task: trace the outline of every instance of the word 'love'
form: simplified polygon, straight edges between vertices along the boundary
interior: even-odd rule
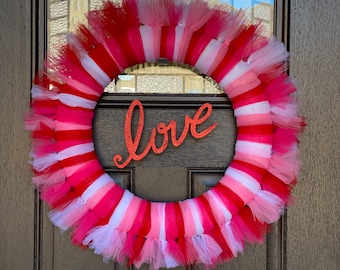
[[[193,137],[198,139],[207,136],[218,125],[215,123],[202,131],[198,132],[197,130],[197,126],[203,123],[211,116],[212,110],[211,104],[207,103],[204,104],[198,109],[193,118],[185,114],[185,123],[181,135],[177,139],[177,125],[175,120],[171,120],[167,125],[161,121],[156,127],[152,129],[148,143],[144,150],[139,154],[136,153],[142,137],[144,126],[144,109],[142,103],[138,100],[134,100],[131,104],[126,115],[124,131],[125,144],[129,155],[124,162],[122,155],[118,154],[114,155],[113,162],[117,168],[125,168],[132,160],[137,161],[142,160],[151,150],[156,154],[161,154],[167,148],[169,141],[169,135],[171,138],[171,142],[174,147],[180,146],[184,141],[189,131]],[[132,133],[132,115],[137,107],[139,110],[139,117],[138,124],[135,136]],[[156,135],[163,135],[163,141],[159,148],[156,144]]]

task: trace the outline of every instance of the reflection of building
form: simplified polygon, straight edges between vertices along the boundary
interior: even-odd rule
[[[78,24],[86,21],[85,19],[85,15],[88,11],[101,5],[102,0],[69,0],[65,1],[59,0],[51,0],[48,7],[49,11],[49,34],[50,48],[54,47],[53,44],[60,43],[64,36],[68,31],[73,31]],[[256,0],[249,0],[253,8],[247,10],[247,13],[253,22],[257,22],[260,19],[265,26],[266,34],[271,34],[273,29],[273,5],[270,4],[271,0],[264,0],[260,1]],[[236,0],[206,0],[211,3],[218,3],[222,2],[233,5]]]
[[[254,24],[255,22],[261,21],[264,26],[264,35],[269,36],[273,33],[274,12],[274,8],[273,4],[274,0],[248,0],[246,6],[249,6],[253,8],[251,8],[245,9],[248,16]],[[240,0],[208,0],[209,2],[216,3],[222,2],[230,5],[234,7],[239,5],[236,3]]]
[[[147,65],[149,68],[142,68],[146,66],[142,64],[133,70],[129,69],[129,77],[123,77],[119,80],[114,81],[106,90],[110,92],[150,92],[162,85],[163,92],[180,93],[220,93],[211,81],[203,78],[192,71],[174,66],[160,67],[153,65]],[[48,27],[49,31],[48,39],[49,43],[49,51],[53,53],[53,49],[59,44],[65,42],[65,34],[70,31],[74,31],[79,23],[86,23],[86,19],[85,15],[88,11],[101,5],[102,0],[50,0],[48,9],[49,13]],[[270,4],[271,0],[264,0],[260,1],[254,0],[249,0],[254,7],[247,10],[247,15],[253,23],[261,20],[264,26],[264,34],[269,35],[273,32],[273,6]],[[223,2],[234,6],[234,0],[206,0],[212,4]]]
[[[254,6],[251,10],[251,14],[252,22],[256,22],[261,21],[263,26],[264,26],[263,34],[267,36],[269,36],[273,33],[274,15],[274,9],[273,5],[265,3],[259,3]],[[255,2],[259,2],[261,1],[257,1]]]

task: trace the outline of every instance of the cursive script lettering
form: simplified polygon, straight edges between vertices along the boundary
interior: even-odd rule
[[[125,121],[124,134],[126,147],[129,155],[124,162],[122,155],[118,154],[114,155],[113,160],[114,163],[117,168],[124,168],[133,160],[138,161],[144,158],[151,150],[156,154],[160,154],[165,151],[169,143],[169,131],[172,145],[176,147],[180,146],[184,141],[189,131],[193,137],[198,139],[207,136],[217,126],[217,122],[202,131],[197,131],[197,126],[203,123],[211,116],[212,110],[211,104],[207,103],[204,104],[198,109],[193,118],[185,114],[185,120],[182,132],[177,139],[177,125],[175,120],[171,120],[168,125],[162,122],[159,123],[156,127],[152,129],[147,145],[143,151],[139,154],[136,154],[142,137],[144,126],[144,109],[141,102],[138,100],[134,100],[131,104],[127,112]],[[131,129],[133,113],[137,107],[139,111],[139,116],[137,129],[134,138]],[[156,135],[163,135],[163,143],[159,146],[156,145]]]

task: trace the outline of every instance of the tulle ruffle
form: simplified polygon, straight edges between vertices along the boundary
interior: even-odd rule
[[[280,42],[263,38],[259,25],[248,25],[242,12],[227,11],[223,6],[210,7],[203,1],[160,0],[151,1],[123,0],[122,5],[106,1],[101,9],[92,11],[88,15],[88,27],[81,25],[76,33],[69,35],[68,44],[59,49],[59,55],[46,60],[46,66],[52,72],[47,74],[42,71],[36,76],[32,90],[32,108],[25,120],[26,128],[32,132],[33,143],[31,152],[34,175],[33,180],[43,199],[51,206],[52,210],[49,215],[51,221],[63,231],[71,228],[73,244],[87,246],[103,256],[105,261],[111,260],[139,267],[146,262],[153,269],[199,264],[211,267],[229,260],[243,252],[246,242],[262,243],[269,223],[277,221],[290,201],[290,192],[295,183],[300,166],[297,152],[298,136],[304,125],[303,119],[297,115],[297,105],[294,97],[295,87],[285,72],[288,54]],[[115,184],[99,164],[92,141],[92,123],[95,107],[104,87],[124,69],[135,64],[156,60],[165,56],[169,61],[189,64],[199,69],[217,81],[232,101],[238,130],[234,159],[218,184],[199,197],[178,202],[166,203],[152,202],[139,198]]]

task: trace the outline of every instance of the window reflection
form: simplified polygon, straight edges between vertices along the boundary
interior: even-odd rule
[[[222,93],[218,85],[210,78],[205,76],[198,71],[187,66],[169,63],[149,63],[137,65],[129,68],[109,85],[104,91],[114,93],[172,93],[177,94],[182,93],[186,94],[195,93],[202,93],[215,94]],[[48,3],[48,50],[53,54],[56,47],[61,44],[66,42],[66,34],[70,31],[74,31],[79,23],[86,23],[86,19],[85,14],[90,10],[100,7],[102,0],[50,0]],[[261,21],[264,28],[264,34],[269,36],[273,33],[274,19],[274,0],[207,0],[209,4],[224,3],[230,5],[230,8],[243,9],[250,21],[255,22]]]

